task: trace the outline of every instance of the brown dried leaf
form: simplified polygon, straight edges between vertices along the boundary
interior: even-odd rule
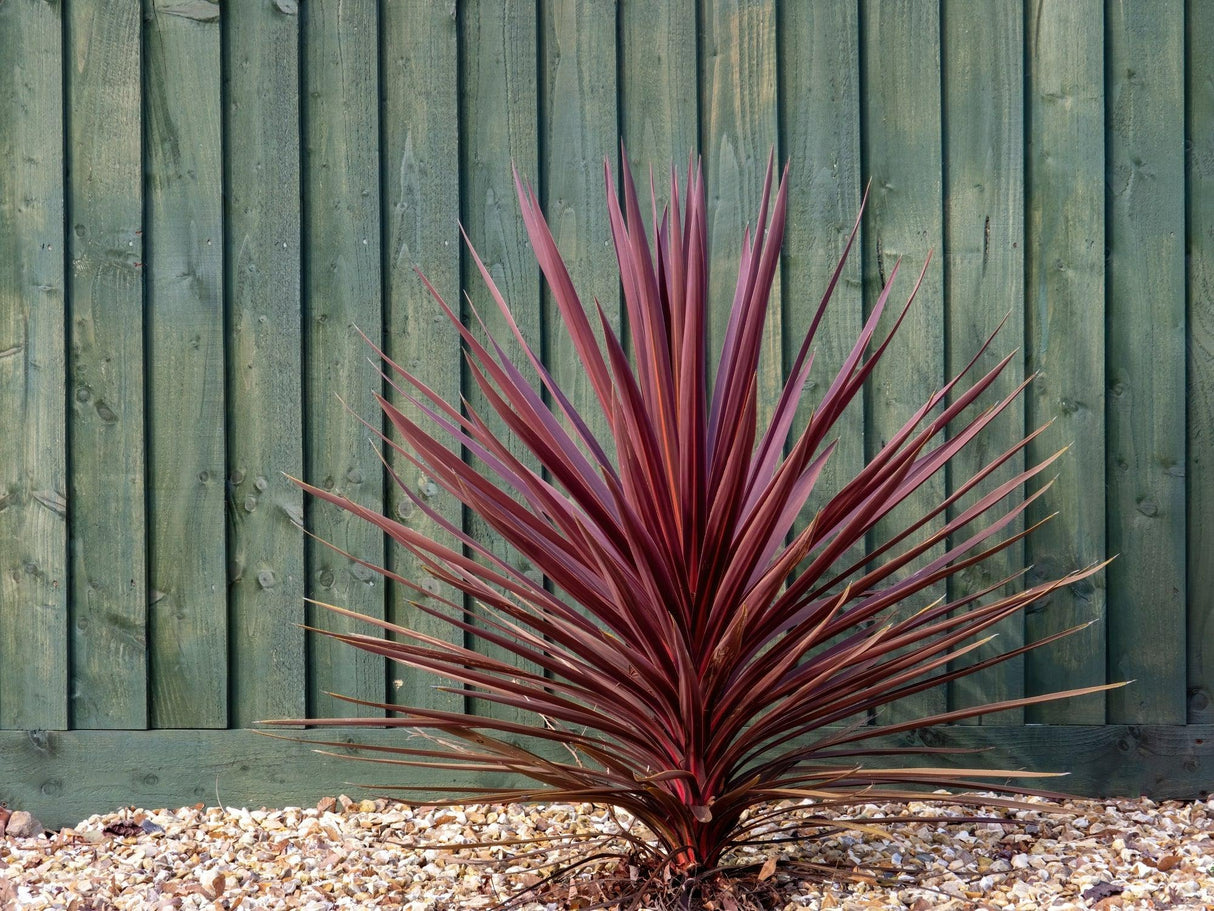
[[[764,862],[758,874],[758,880],[763,881],[771,877],[775,872],[777,865],[777,860],[775,856],[769,856]]]

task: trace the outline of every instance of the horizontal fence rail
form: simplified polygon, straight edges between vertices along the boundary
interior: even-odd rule
[[[461,224],[553,374],[577,404],[593,397],[535,267],[515,201],[512,168],[534,184],[584,300],[596,297],[617,328],[624,322],[603,194],[604,158],[615,171],[622,144],[637,175],[704,156],[714,262],[710,332],[722,337],[741,231],[757,205],[769,151],[790,165],[790,214],[758,385],[770,408],[869,186],[862,233],[819,337],[809,402],[841,360],[897,260],[917,269],[934,250],[917,303],[865,396],[840,421],[840,441],[820,484],[834,490],[1003,322],[988,359],[1020,352],[994,396],[1035,375],[1027,392],[958,463],[959,477],[1048,421],[1023,457],[1031,463],[1070,446],[1027,522],[1059,514],[1030,537],[936,593],[958,597],[1029,565],[1028,583],[1117,555],[1107,571],[1042,599],[972,660],[1095,619],[1084,632],[891,709],[888,718],[1132,678],[1126,688],[1000,714],[940,734],[950,743],[993,746],[991,764],[1072,769],[1071,790],[1185,796],[1206,793],[1214,706],[1214,480],[1208,467],[1214,412],[1214,21],[1195,4],[1028,0],[674,0],[666,1],[492,0],[246,0],[0,1],[0,612],[0,801],[92,812],[116,803],[209,801],[216,775],[226,801],[281,802],[361,773],[245,731],[261,719],[370,712],[334,697],[462,710],[467,699],[302,628],[357,629],[305,600],[329,602],[445,637],[454,632],[410,607],[412,595],[301,532],[422,582],[419,565],[350,515],[303,499],[290,474],[388,512],[429,535],[445,532],[390,483],[358,417],[377,421],[376,392],[406,407],[369,363],[363,332],[450,401],[480,401],[454,333],[413,272],[418,266],[448,302],[486,300]],[[489,529],[411,467],[401,477],[440,516],[490,541]],[[939,503],[951,483],[943,476],[922,495]]]

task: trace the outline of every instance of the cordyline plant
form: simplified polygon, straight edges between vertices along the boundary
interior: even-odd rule
[[[669,206],[659,215],[654,195],[652,244],[647,241],[633,180],[624,166],[622,207],[607,167],[607,201],[630,333],[630,353],[599,307],[588,313],[573,286],[532,190],[515,177],[522,213],[536,257],[597,402],[607,438],[597,436],[524,338],[482,260],[471,253],[521,356],[463,324],[457,311],[426,285],[462,337],[469,375],[506,433],[469,402],[449,403],[381,352],[391,384],[421,417],[416,421],[381,395],[378,402],[403,443],[381,433],[385,445],[461,502],[549,581],[537,580],[431,508],[392,473],[407,498],[458,543],[447,545],[331,492],[303,483],[305,490],[377,525],[436,577],[472,599],[477,617],[383,568],[380,572],[422,594],[415,610],[451,624],[454,643],[326,605],[340,614],[366,620],[394,637],[317,631],[464,687],[481,714],[379,704],[387,717],[306,720],[295,724],[405,728],[425,735],[420,743],[370,747],[405,765],[512,774],[534,786],[459,789],[457,800],[586,802],[621,809],[648,828],[647,839],[630,839],[631,860],[690,900],[740,844],[769,841],[780,807],[807,800],[830,811],[862,803],[922,800],[929,789],[992,790],[987,781],[1040,775],[1013,770],[889,767],[891,754],[939,751],[869,744],[871,739],[1105,688],[1092,687],[965,708],[880,726],[867,723],[881,707],[1024,653],[1031,645],[969,664],[956,661],[992,638],[982,634],[1037,599],[1098,570],[1093,566],[1007,595],[1009,578],[949,601],[928,595],[952,574],[990,558],[1025,536],[1014,524],[1029,502],[1020,493],[1058,454],[1001,481],[982,484],[1017,455],[1040,430],[993,459],[928,511],[864,552],[866,537],[994,420],[1025,387],[964,418],[1014,356],[962,384],[978,360],[932,395],[854,477],[827,499],[814,487],[834,448],[831,431],[885,352],[915,294],[878,336],[897,268],[889,276],[856,342],[803,428],[793,426],[813,359],[811,346],[844,263],[840,260],[764,427],[755,377],[786,215],[784,179],[770,208],[771,164],[754,232],[744,235],[734,298],[719,357],[710,365],[705,192],[700,169],[693,160],[682,197],[672,174]],[[798,832],[848,825],[825,816],[797,818]],[[1014,798],[962,794],[948,800],[1007,807]],[[469,649],[464,633],[518,663]],[[508,438],[524,446],[532,460],[518,458]],[[1003,795],[1036,793],[1002,784]]]

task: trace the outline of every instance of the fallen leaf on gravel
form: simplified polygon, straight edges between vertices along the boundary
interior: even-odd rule
[[[130,821],[121,821],[108,825],[102,830],[104,834],[117,837],[135,837],[143,833],[143,828],[139,825]]]
[[[1125,887],[1123,885],[1101,881],[1097,883],[1082,893],[1082,897],[1090,901],[1099,901],[1106,898],[1119,895],[1123,892]]]
[[[758,874],[758,880],[763,881],[771,877],[775,872],[777,865],[777,858],[774,856],[770,856],[764,862]]]

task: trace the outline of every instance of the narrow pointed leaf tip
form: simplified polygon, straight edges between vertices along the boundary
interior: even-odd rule
[[[628,328],[624,339],[592,301],[614,288],[577,290],[532,189],[515,173],[521,217],[554,303],[554,315],[589,383],[578,399],[560,386],[470,243],[486,291],[468,300],[472,326],[425,284],[461,338],[471,385],[463,402],[447,402],[369,340],[393,395],[379,399],[387,423],[367,420],[392,479],[444,536],[440,541],[393,517],[295,479],[306,491],[379,528],[455,597],[434,596],[420,580],[380,572],[413,590],[413,615],[429,632],[365,617],[375,635],[320,632],[472,696],[470,714],[349,699],[378,716],[288,723],[405,728],[421,738],[364,749],[407,765],[508,775],[509,786],[466,788],[476,800],[583,801],[616,806],[646,825],[654,840],[645,849],[676,874],[714,870],[752,835],[746,820],[779,795],[809,795],[832,804],[933,798],[907,785],[968,789],[987,772],[963,769],[883,767],[881,737],[1047,700],[1049,695],[1006,700],[876,727],[855,719],[881,718],[887,705],[1024,653],[1032,644],[963,667],[956,659],[994,638],[991,629],[1037,599],[1102,569],[1100,564],[1024,588],[1018,572],[982,592],[937,599],[943,580],[1000,555],[1023,536],[1024,485],[1058,456],[1050,456],[1008,480],[991,480],[1043,427],[966,474],[953,457],[979,439],[1026,385],[986,403],[1011,356],[980,376],[969,375],[991,338],[964,370],[932,395],[855,475],[825,490],[820,478],[844,426],[838,420],[859,395],[911,307],[918,282],[899,306],[892,274],[848,354],[826,375],[810,353],[857,231],[851,234],[775,403],[759,402],[756,381],[788,209],[786,170],[775,189],[772,157],[753,229],[744,229],[732,304],[719,336],[710,327],[706,195],[697,159],[661,201],[651,180],[648,206],[642,206],[625,157],[618,191],[606,165],[608,215]],[[419,472],[480,520],[491,536],[478,539],[440,514],[409,486]],[[949,467],[950,496],[915,518],[896,508]],[[492,338],[477,314],[489,307],[502,317],[508,337]]]

